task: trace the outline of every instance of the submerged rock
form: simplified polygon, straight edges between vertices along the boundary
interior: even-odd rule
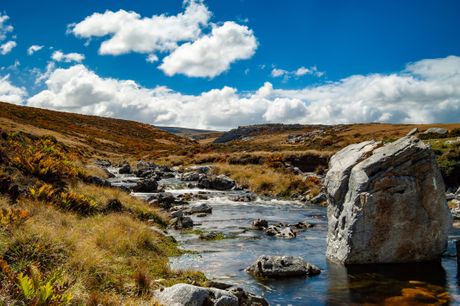
[[[272,226],[268,226],[265,230],[265,233],[270,236],[274,236],[287,239],[292,239],[296,237],[296,233],[289,227],[283,227],[275,225],[270,225]]]
[[[208,214],[212,213],[212,207],[209,205],[205,203],[198,203],[190,205],[190,207],[187,211],[188,213],[193,214],[197,214],[204,213]]]
[[[171,219],[169,226],[179,230],[180,229],[186,229],[191,228],[195,225],[194,224],[193,220],[189,217],[188,217],[180,215],[178,217]]]
[[[433,153],[430,147],[415,137],[405,137],[381,147],[379,143],[371,141],[351,145],[341,150],[331,158],[328,172],[325,179],[328,198],[328,221],[327,256],[330,260],[347,264],[408,262],[428,261],[439,258],[447,243],[447,234],[451,224],[451,218],[444,192],[444,184]]]
[[[294,256],[273,256],[261,255],[251,266],[246,269],[247,272],[255,276],[273,278],[277,278],[301,276],[305,277],[317,275],[321,272],[319,268],[305,261],[303,258]]]
[[[252,222],[252,227],[258,230],[262,230],[268,227],[268,223],[267,220],[261,219],[257,219]]]

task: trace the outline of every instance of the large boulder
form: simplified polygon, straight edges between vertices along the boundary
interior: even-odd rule
[[[303,258],[294,256],[273,256],[261,255],[252,265],[246,269],[247,272],[255,276],[262,277],[273,278],[296,277],[303,276],[303,277],[312,276],[320,274],[320,269],[304,260]]]
[[[156,291],[154,295],[158,303],[167,306],[201,306],[205,305],[214,306],[238,306],[239,302],[238,297],[234,295],[234,294],[224,290],[213,288],[207,288],[195,286],[187,284],[176,284],[176,285]]]
[[[341,150],[331,158],[328,172],[325,179],[328,201],[328,220],[327,257],[333,261],[348,264],[381,263],[412,262],[436,260],[446,248],[448,231],[451,225],[451,217],[446,201],[444,184],[433,153],[430,147],[414,136],[408,136],[383,146],[379,143],[371,141],[351,145]]]

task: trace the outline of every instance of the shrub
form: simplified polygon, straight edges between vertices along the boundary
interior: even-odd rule
[[[33,266],[30,269],[30,276],[20,273],[17,277],[17,286],[19,289],[20,295],[24,301],[25,301],[30,305],[67,305],[71,302],[73,298],[72,294],[66,292],[69,288],[71,283],[62,276],[64,276],[63,272],[56,272],[45,279],[38,269]]]

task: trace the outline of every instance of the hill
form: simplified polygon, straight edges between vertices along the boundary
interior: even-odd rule
[[[167,132],[180,136],[189,138],[195,140],[202,140],[211,138],[215,138],[223,134],[223,132],[221,132],[210,130],[195,129],[178,127],[156,126],[158,128]]]
[[[172,134],[151,125],[125,120],[85,115],[21,106],[0,102],[0,125],[3,130],[12,130],[28,132],[38,135],[52,135],[58,140],[70,145],[75,145],[87,149],[89,153],[107,157],[135,156],[140,157],[144,155],[157,156],[168,154],[175,150],[194,144],[192,140]]]

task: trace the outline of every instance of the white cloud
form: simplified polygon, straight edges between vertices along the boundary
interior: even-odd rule
[[[9,18],[9,16],[0,12],[0,41],[2,41],[6,39],[8,33],[13,31],[13,26],[5,24],[8,22]]]
[[[146,59],[147,62],[149,63],[153,63],[158,61],[160,59],[154,54],[149,54]]]
[[[9,79],[9,75],[0,78],[0,101],[5,102],[17,104],[21,104],[24,100],[27,95],[27,93],[25,89],[12,85]]]
[[[120,80],[100,77],[83,65],[76,65],[66,69],[55,69],[46,81],[47,89],[28,99],[28,105],[88,114],[117,117],[161,125],[175,125],[200,128],[226,129],[242,125],[269,122],[331,124],[335,123],[378,122],[424,123],[437,122],[457,122],[460,117],[460,57],[451,56],[446,58],[424,60],[410,64],[399,73],[389,74],[354,75],[336,82],[294,90],[275,89],[270,83],[266,83],[256,91],[247,93],[239,93],[236,88],[226,87],[211,90],[197,95],[185,95],[165,87],[145,88],[130,80]]]
[[[78,53],[70,53],[66,54],[61,51],[54,51],[51,57],[52,59],[53,60],[59,62],[67,62],[65,63],[75,62],[79,63],[83,61],[85,58],[86,57],[82,54]]]
[[[0,46],[0,54],[5,55],[11,52],[13,48],[15,48],[17,44],[15,41],[9,41],[1,45]]]
[[[184,0],[185,10],[184,12],[174,16],[160,15],[155,15],[151,17],[141,17],[138,13],[131,11],[120,10],[116,12],[110,11],[106,11],[103,13],[95,13],[87,17],[83,21],[70,26],[70,32],[79,37],[84,38],[112,36],[102,43],[99,49],[100,54],[120,55],[131,52],[146,53],[153,53],[157,51],[169,51],[174,50],[179,42],[195,40],[201,35],[201,26],[206,26],[211,14],[205,5],[200,0]]]
[[[231,63],[238,60],[250,58],[254,53],[257,47],[257,41],[252,31],[247,27],[231,22],[226,22],[221,26],[215,26],[210,34],[202,37],[192,43],[186,43],[180,46],[168,56],[163,59],[163,63],[158,67],[170,76],[177,74],[182,74],[193,77],[215,77],[228,69]]]
[[[299,68],[293,73],[297,76],[303,76],[307,74],[310,74],[311,72],[311,70],[302,66],[302,67]]]
[[[306,75],[312,75],[318,77],[322,77],[325,73],[317,70],[319,69],[315,66],[313,66],[309,68],[302,66],[292,71],[288,71],[283,69],[275,68],[272,70],[271,75],[273,77],[283,77],[286,82],[290,77],[295,77],[297,78],[302,77]]]
[[[9,20],[9,16],[5,14],[0,13],[0,42],[4,41],[7,37],[9,33],[13,31],[13,26],[6,24]],[[9,54],[12,50],[12,49],[16,47],[17,43],[12,40],[7,41],[7,42],[0,44],[0,54],[3,55]]]
[[[35,53],[36,52],[40,51],[44,46],[40,45],[32,45],[28,48],[27,53],[29,55],[31,55]]]
[[[272,77],[279,77],[289,74],[289,72],[285,70],[281,69],[274,68],[271,73]]]

